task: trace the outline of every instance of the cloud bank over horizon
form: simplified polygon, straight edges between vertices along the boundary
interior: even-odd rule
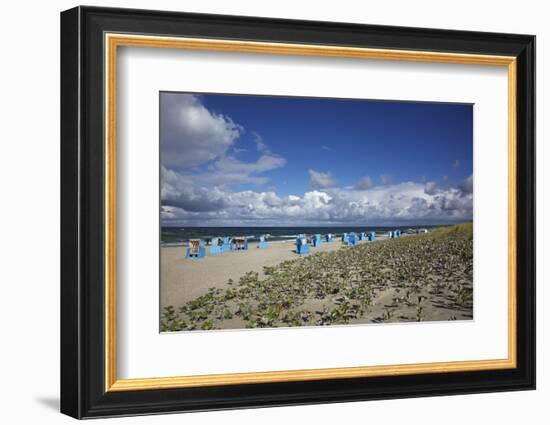
[[[361,172],[353,183],[339,185],[340,175],[330,169],[309,163],[290,175],[309,186],[305,190],[293,192],[285,180],[273,177],[277,171],[283,171],[291,165],[292,156],[277,152],[278,144],[270,142],[261,132],[235,121],[233,117],[207,107],[200,96],[177,93],[161,93],[161,222],[163,226],[266,226],[401,225],[446,224],[472,220],[473,208],[473,175],[452,184],[445,179],[420,181],[396,180],[392,168],[380,174],[377,183],[368,175]],[[326,145],[319,145],[319,151],[334,155],[333,149],[326,149]],[[458,169],[462,164],[457,160],[449,163],[449,169]]]

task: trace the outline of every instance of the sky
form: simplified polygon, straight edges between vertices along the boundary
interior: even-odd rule
[[[473,196],[473,105],[344,99],[160,92],[161,222],[163,226],[256,226],[417,225],[458,223],[472,220]]]

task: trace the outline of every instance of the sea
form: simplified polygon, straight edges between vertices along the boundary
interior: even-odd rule
[[[432,229],[439,226],[421,226],[417,227],[405,226],[381,226],[371,227],[367,226],[357,227],[352,226],[344,227],[340,226],[336,227],[163,227],[161,229],[161,246],[176,246],[185,244],[190,239],[202,239],[207,242],[214,237],[233,236],[247,237],[249,241],[254,242],[259,241],[260,236],[267,236],[267,241],[274,242],[294,241],[298,234],[304,234],[308,235],[317,234],[324,235],[330,233],[336,238],[341,237],[343,233],[347,233],[354,232],[358,233],[363,232],[369,233],[374,231],[377,235],[386,234],[390,231],[399,230],[403,233],[414,233],[419,229]]]

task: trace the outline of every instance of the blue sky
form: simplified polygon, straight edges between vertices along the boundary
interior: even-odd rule
[[[312,168],[331,172],[341,186],[353,185],[357,179],[366,174],[373,176],[375,181],[381,175],[392,175],[395,182],[413,180],[439,180],[447,175],[450,182],[458,183],[472,174],[472,105],[347,100],[261,96],[242,96],[208,95],[202,97],[203,103],[208,109],[228,116],[248,130],[235,144],[235,148],[247,150],[238,153],[238,157],[248,161],[254,160],[256,155],[254,140],[259,134],[272,151],[286,158],[287,166],[265,173],[272,179],[271,185],[284,195],[309,190],[307,169]]]
[[[316,98],[173,93],[162,92],[160,100],[161,146],[163,225],[256,225],[404,224],[460,222],[472,219],[473,105]]]

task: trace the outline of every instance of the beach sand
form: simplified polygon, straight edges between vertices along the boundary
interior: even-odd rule
[[[212,256],[208,255],[200,259],[185,259],[186,247],[161,247],[161,309],[169,305],[180,306],[193,299],[204,294],[212,287],[223,289],[230,287],[226,282],[231,278],[236,284],[240,277],[250,271],[258,272],[262,278],[264,266],[274,266],[284,261],[298,259],[319,252],[333,251],[345,247],[340,240],[335,240],[331,243],[324,243],[318,248],[310,247],[310,254],[296,255],[294,242],[270,242],[267,249],[257,249],[257,243],[249,243],[249,250],[232,251]]]
[[[241,329],[247,327],[266,327],[430,321],[473,320],[472,232],[470,227],[455,227],[431,235],[405,236],[397,240],[362,241],[355,247],[347,247],[339,239],[318,248],[310,247],[310,254],[296,255],[294,242],[272,242],[267,249],[259,249],[256,243],[249,243],[249,250],[228,252],[199,259],[185,259],[186,247],[161,247],[161,311],[164,330],[199,329]],[[263,267],[276,267],[266,272]],[[179,311],[185,305],[186,313]]]

